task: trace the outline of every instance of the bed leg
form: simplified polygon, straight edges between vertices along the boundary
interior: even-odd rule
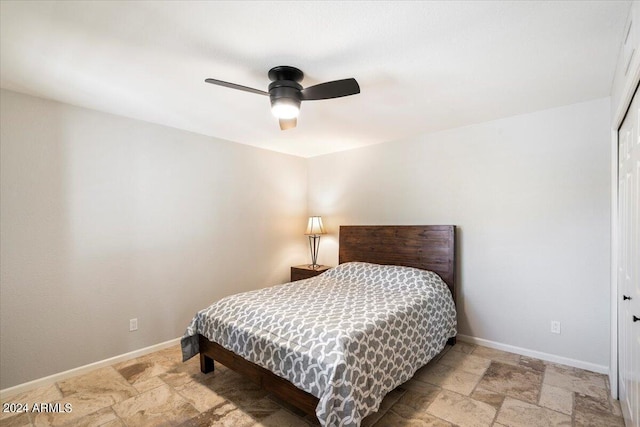
[[[200,353],[200,368],[201,372],[206,374],[214,371],[214,359],[211,358],[202,353]]]
[[[448,345],[454,346],[456,343],[456,337],[451,337],[453,338],[449,338],[449,340],[447,342]]]

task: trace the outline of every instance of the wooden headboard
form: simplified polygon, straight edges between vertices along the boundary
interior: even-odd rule
[[[339,238],[339,264],[356,261],[387,265],[400,265],[429,270],[437,273],[450,288],[455,302],[456,298],[455,275],[456,264],[455,225],[426,225],[424,226],[341,226]]]

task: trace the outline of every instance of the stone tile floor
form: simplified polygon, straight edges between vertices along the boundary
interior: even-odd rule
[[[607,376],[470,344],[459,343],[452,347],[448,347],[430,363],[418,371],[413,378],[387,395],[379,411],[363,420],[363,427],[478,426],[595,426],[624,426],[619,403],[610,398]],[[198,357],[182,364],[180,349],[176,346],[135,359],[103,368],[16,396],[8,398],[7,402],[33,403],[40,402],[70,404],[73,411],[66,413],[1,413],[0,426],[173,426],[196,427],[214,426],[237,427],[278,427],[318,425],[317,420],[306,417],[285,402],[281,401],[242,377],[218,364],[214,373],[205,375],[199,372]]]

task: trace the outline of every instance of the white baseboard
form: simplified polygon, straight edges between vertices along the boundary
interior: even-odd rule
[[[579,360],[564,357],[514,346],[509,345],[470,336],[457,334],[457,338],[461,341],[486,347],[500,350],[517,354],[542,360],[569,366],[607,375],[609,374],[609,367]]]
[[[4,389],[0,390],[0,400],[5,401],[8,397],[23,393],[39,387],[50,385],[56,382],[91,371],[96,369],[132,359],[170,347],[179,343],[181,338],[177,338],[161,343],[157,344],[127,353],[82,366],[48,376]]]

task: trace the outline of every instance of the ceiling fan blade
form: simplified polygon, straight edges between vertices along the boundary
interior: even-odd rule
[[[293,117],[295,118],[289,119],[279,119],[280,129],[282,130],[286,130],[295,128],[297,125],[297,118]]]
[[[353,77],[348,79],[338,80],[324,83],[308,87],[301,91],[302,100],[316,100],[336,98],[352,95],[360,93],[360,88],[357,82]]]
[[[236,84],[223,81],[210,78],[206,78],[205,82],[234,89],[236,89],[248,92],[264,95],[269,95],[268,92],[252,88]]]

